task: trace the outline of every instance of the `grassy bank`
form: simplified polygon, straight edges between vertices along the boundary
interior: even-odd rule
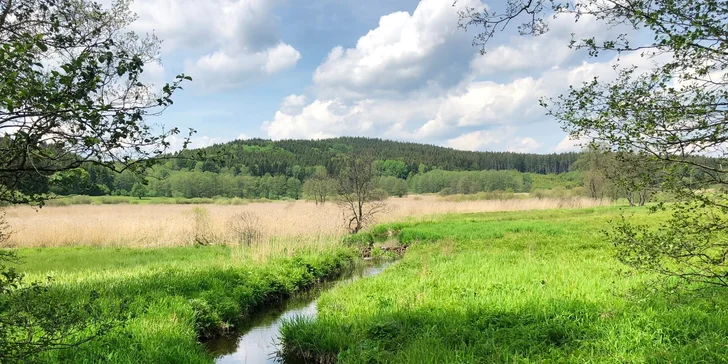
[[[643,284],[652,277],[637,274],[625,275],[618,273],[626,268],[614,259],[612,248],[599,231],[620,214],[617,208],[590,209],[494,213],[446,216],[433,221],[390,226],[391,230],[401,230],[399,237],[411,244],[404,258],[379,276],[337,288],[324,294],[319,301],[319,317],[315,320],[294,320],[285,324],[282,333],[286,354],[319,362],[364,363],[379,362],[384,363],[591,362],[726,362],[728,357],[728,298],[723,291],[709,289],[677,295],[667,295],[645,292]],[[632,219],[642,222],[653,222],[660,218],[643,210],[637,210]]]
[[[111,312],[122,304],[127,305],[126,313],[132,316],[125,326],[100,339],[75,349],[52,352],[39,359],[44,362],[98,363],[102,362],[125,363],[207,363],[212,360],[199,342],[202,338],[216,335],[236,324],[242,323],[249,315],[269,302],[281,299],[323,280],[330,279],[351,268],[356,256],[350,249],[332,247],[325,250],[300,251],[290,256],[276,254],[261,260],[254,260],[240,247],[187,247],[148,249],[76,247],[71,248],[19,249],[18,254],[27,262],[17,267],[28,274],[30,279],[41,279],[49,275],[53,277],[50,295],[57,298],[60,306],[83,301],[93,289],[98,292],[102,309]]]

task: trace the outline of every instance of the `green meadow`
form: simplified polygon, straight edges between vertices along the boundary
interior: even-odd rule
[[[291,255],[272,253],[259,260],[246,252],[245,247],[99,248],[90,247],[28,248],[15,250],[24,261],[16,267],[37,282],[52,277],[48,299],[55,300],[58,308],[88,302],[91,290],[97,293],[101,316],[123,312],[126,324],[95,340],[72,349],[47,352],[37,358],[40,362],[109,363],[209,363],[213,360],[203,343],[209,339],[247,324],[251,317],[280,301],[344,274],[358,264],[362,247],[376,241],[372,256],[392,256],[378,248],[408,246],[405,255],[376,276],[333,287],[318,299],[319,317],[285,321],[281,333],[283,356],[293,362],[330,363],[508,363],[516,362],[709,363],[728,361],[728,298],[722,290],[705,288],[671,293],[653,284],[655,277],[630,271],[615,259],[613,248],[602,236],[610,221],[624,213],[635,222],[656,224],[666,216],[648,213],[646,208],[605,207],[601,208],[446,215],[379,226],[326,247],[300,249]]]
[[[18,253],[24,262],[16,268],[28,274],[28,281],[43,281],[50,275],[50,293],[43,298],[54,301],[51,305],[63,310],[66,305],[80,305],[90,300],[89,292],[96,291],[99,309],[93,313],[110,317],[122,313],[126,323],[100,338],[75,348],[48,352],[36,359],[41,362],[107,363],[208,363],[212,361],[201,342],[245,322],[248,317],[266,306],[338,276],[351,269],[355,263],[355,256],[350,249],[335,248],[325,251],[301,252],[292,257],[272,256],[264,261],[255,261],[240,253],[240,247],[183,247],[152,249],[80,248],[19,249]]]
[[[444,216],[425,222],[381,226],[374,230],[374,236],[388,230],[409,246],[402,260],[389,267],[380,275],[331,290],[319,298],[319,318],[289,320],[281,330],[286,357],[322,363],[520,363],[553,362],[588,363],[711,363],[728,361],[728,298],[724,291],[705,288],[671,293],[653,285],[655,277],[630,272],[614,258],[613,248],[601,235],[610,220],[619,217],[621,208],[609,208],[492,213]],[[647,213],[647,209],[625,209],[628,219],[654,225],[664,216]]]

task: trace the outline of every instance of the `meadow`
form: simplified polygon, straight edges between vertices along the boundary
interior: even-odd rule
[[[339,207],[334,203],[328,202],[324,205],[317,205],[309,201],[290,201],[262,202],[258,201],[241,204],[112,204],[82,204],[63,206],[45,206],[39,209],[20,206],[5,209],[6,218],[13,233],[7,243],[8,247],[54,247],[77,246],[126,247],[161,247],[193,245],[196,235],[217,244],[239,244],[241,234],[253,235],[257,241],[266,241],[265,245],[284,246],[292,240],[299,241],[304,240],[317,245],[320,241],[336,240],[345,233],[343,216]],[[503,200],[480,200],[460,201],[447,197],[413,195],[403,198],[391,198],[386,201],[390,209],[378,217],[377,223],[393,222],[412,218],[416,219],[436,214],[590,207],[607,204],[607,201],[597,201],[581,197],[547,198],[523,198]],[[152,199],[141,201],[156,202]]]
[[[142,249],[81,247],[71,248],[25,248],[16,250],[23,261],[17,268],[28,275],[26,280],[42,282],[49,276],[53,278],[49,285],[49,292],[42,298],[52,307],[81,307],[96,296],[94,312],[100,313],[102,321],[124,317],[123,323],[106,335],[76,348],[48,352],[34,359],[40,362],[109,363],[210,363],[211,359],[201,342],[224,333],[242,323],[255,312],[324,281],[330,280],[354,268],[357,261],[353,250],[338,246],[325,247],[301,247],[291,256],[269,252],[253,261],[243,247],[214,246],[210,247],[175,247]]]
[[[430,196],[413,196],[388,201],[393,207],[376,225],[355,236],[345,236],[339,225],[340,212],[334,204],[318,205],[308,202],[274,202],[237,205],[87,205],[9,209],[7,217],[13,226],[43,226],[39,231],[16,230],[12,242],[23,262],[16,267],[32,281],[42,281],[51,275],[50,294],[58,305],[77,305],[87,301],[89,292],[97,292],[104,315],[126,306],[127,323],[107,335],[73,350],[54,351],[37,358],[42,362],[118,363],[157,362],[207,363],[213,361],[202,342],[231,330],[272,304],[348,272],[361,262],[361,245],[375,240],[376,246],[407,247],[405,255],[378,276],[335,287],[318,299],[319,318],[287,321],[281,332],[284,356],[293,361],[357,363],[606,362],[725,362],[728,354],[728,300],[722,292],[706,289],[678,294],[650,288],[653,276],[632,272],[614,258],[613,250],[601,232],[624,211],[633,221],[656,224],[664,215],[648,213],[646,208],[603,206],[601,202],[581,199],[542,199],[476,200]],[[230,216],[257,213],[258,240],[241,243],[226,235]],[[206,247],[191,241],[192,216],[204,209],[212,232],[221,240]]]
[[[619,207],[449,215],[429,221],[384,225],[374,230],[375,235],[388,231],[409,247],[402,260],[390,266],[381,275],[330,290],[318,300],[318,319],[295,319],[283,324],[282,338],[286,357],[322,363],[480,363],[487,362],[658,363],[715,363],[728,361],[728,298],[720,288],[666,292],[653,285],[655,277],[631,272],[614,258],[613,248],[603,238],[601,231],[621,213]],[[654,224],[664,216],[648,214],[645,209],[631,209],[626,212],[633,221]]]

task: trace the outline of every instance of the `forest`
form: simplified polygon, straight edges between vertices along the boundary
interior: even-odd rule
[[[195,198],[234,197],[254,199],[299,199],[330,190],[330,179],[338,174],[337,164],[341,157],[368,153],[374,161],[379,187],[390,196],[403,196],[409,193],[469,194],[493,191],[530,192],[535,181],[545,180],[549,190],[554,183],[559,187],[570,188],[581,185],[580,177],[567,173],[579,158],[580,153],[569,153],[542,155],[505,152],[469,152],[429,145],[353,137],[320,140],[289,140],[279,141],[257,140],[237,141],[196,150],[187,150],[170,156],[148,169],[144,175],[131,171],[115,173],[105,168],[87,162],[78,168],[57,173],[48,179],[47,191],[59,196],[73,195]],[[207,156],[203,161],[199,159],[200,154]]]

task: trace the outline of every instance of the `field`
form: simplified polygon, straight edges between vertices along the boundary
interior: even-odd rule
[[[416,196],[389,200],[392,209],[361,237],[374,236],[381,244],[409,246],[402,259],[377,276],[334,288],[320,298],[318,320],[289,320],[281,331],[286,356],[318,362],[364,363],[599,362],[724,362],[728,356],[728,300],[720,291],[705,290],[678,295],[645,289],[652,277],[624,270],[600,231],[626,207],[600,206],[600,202],[577,199],[517,199],[501,201],[453,201],[431,196]],[[75,305],[87,301],[90,291],[97,291],[103,315],[110,315],[123,304],[131,318],[125,326],[78,349],[54,351],[39,358],[43,362],[119,363],[156,362],[210,363],[211,359],[200,342],[241,323],[268,304],[341,274],[360,262],[357,242],[367,239],[342,239],[339,210],[333,203],[321,207],[309,202],[268,202],[232,206],[210,205],[88,205],[9,209],[7,216],[15,231],[11,242],[24,262],[17,266],[31,281],[53,276],[49,291],[57,306]],[[226,231],[230,217],[255,214],[261,238],[241,245]],[[192,242],[202,207],[211,234],[227,244],[204,246]],[[635,221],[654,223],[663,218],[641,209],[627,209]]]
[[[445,216],[434,221],[384,226],[377,230],[399,232],[400,240],[412,243],[403,259],[378,276],[329,291],[319,300],[318,320],[293,320],[284,325],[282,332],[286,355],[320,362],[363,363],[469,363],[500,362],[712,363],[728,361],[728,298],[721,289],[686,292],[681,295],[649,292],[650,277],[636,274],[620,275],[626,269],[616,261],[608,243],[602,240],[600,230],[619,213],[617,208],[495,213]],[[638,210],[633,220],[653,223],[661,217]]]
[[[72,248],[25,248],[17,251],[24,261],[18,268],[28,274],[28,281],[43,281],[46,276],[53,276],[49,293],[42,301],[34,300],[29,303],[46,307],[80,307],[90,301],[90,291],[98,293],[98,311],[103,320],[111,319],[120,314],[131,319],[102,338],[74,349],[49,352],[38,358],[41,362],[108,363],[207,363],[212,360],[199,341],[225,332],[229,328],[244,321],[249,315],[270,302],[277,301],[303,290],[323,280],[331,279],[352,268],[356,261],[352,250],[336,246],[299,249],[293,257],[270,253],[255,261],[251,260],[242,247],[177,247],[141,249],[80,247]]]
[[[38,210],[27,207],[15,207],[6,209],[6,217],[13,233],[7,244],[11,247],[57,247],[82,245],[116,247],[160,247],[192,245],[196,235],[203,234],[205,238],[215,243],[237,243],[241,231],[230,225],[244,225],[240,228],[254,231],[259,240],[270,241],[275,245],[285,245],[290,239],[316,241],[335,239],[345,233],[342,212],[335,203],[327,203],[323,206],[305,201],[289,201],[285,202],[254,202],[241,205],[199,205],[155,204],[133,205],[128,204],[96,205],[46,206]],[[382,223],[426,216],[435,214],[587,207],[599,206],[602,202],[583,198],[488,200],[458,202],[445,200],[436,196],[410,196],[405,198],[392,198],[388,200],[389,210],[380,216],[378,222]]]

